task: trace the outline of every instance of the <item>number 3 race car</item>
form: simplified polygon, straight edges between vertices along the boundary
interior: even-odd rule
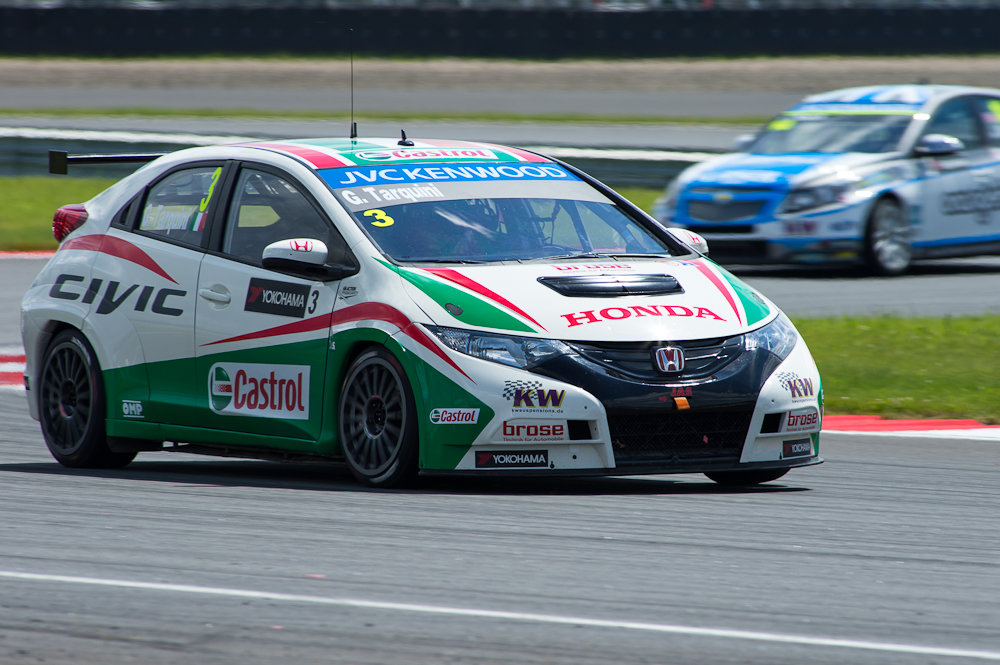
[[[809,351],[789,320],[766,298],[703,256],[704,240],[684,230],[668,231],[610,189],[570,166],[524,150],[479,143],[402,140],[324,139],[194,148],[160,156],[85,204],[58,209],[52,226],[60,247],[23,298],[22,319],[28,403],[54,458],[69,467],[121,467],[140,451],[169,450],[260,458],[340,460],[365,484],[387,487],[410,481],[418,474],[603,475],[699,472],[722,484],[752,484],[777,479],[793,467],[817,464],[823,399],[820,378]],[[65,172],[67,163],[101,159],[53,153],[53,170]]]

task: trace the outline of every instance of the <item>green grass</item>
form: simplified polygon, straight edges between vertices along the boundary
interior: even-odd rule
[[[1000,335],[1000,315],[938,318],[852,317],[825,319],[796,319],[795,324],[809,345],[823,379],[826,412],[834,414],[876,414],[891,418],[971,418],[993,424],[1000,424],[1000,348],[996,341]]]
[[[19,250],[53,249],[57,246],[51,231],[52,218],[55,211],[63,205],[84,202],[114,183],[116,179],[94,178],[76,178],[41,176],[22,177],[0,177],[0,200],[4,201],[0,214],[0,249]]]
[[[868,318],[795,319],[796,325],[808,343],[822,374],[827,414],[876,414],[888,417],[930,417],[971,418],[990,423],[1000,423],[1000,335],[1000,315],[935,319],[882,317]],[[48,249],[56,246],[50,230],[52,214],[61,205],[85,201],[109,186],[114,180],[39,176],[35,177],[0,177],[0,200],[5,201],[0,217],[0,249]],[[660,189],[621,188],[617,191],[648,210]]]

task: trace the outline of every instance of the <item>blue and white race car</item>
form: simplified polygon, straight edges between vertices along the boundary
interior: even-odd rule
[[[654,207],[654,215],[665,224],[693,230],[710,241],[714,258],[724,263],[863,263],[879,274],[894,275],[905,272],[914,259],[1000,253],[1000,90],[942,85],[895,85],[844,89],[810,96],[772,120],[755,136],[741,141],[741,152],[719,156],[689,168],[673,181]]]

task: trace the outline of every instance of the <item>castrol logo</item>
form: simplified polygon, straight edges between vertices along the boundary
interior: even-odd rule
[[[306,365],[282,365],[260,364],[216,363],[209,371],[209,400],[212,410],[218,414],[301,420],[309,419],[309,385],[310,367]]]

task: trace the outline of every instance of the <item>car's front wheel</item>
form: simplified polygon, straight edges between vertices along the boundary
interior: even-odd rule
[[[375,348],[361,354],[351,366],[342,389],[338,413],[341,444],[347,464],[354,476],[367,485],[377,487],[394,487],[411,481],[416,475],[418,447],[413,394],[403,368],[393,355],[383,348]]]
[[[64,466],[78,468],[120,468],[131,462],[137,453],[112,452],[108,446],[105,429],[105,399],[100,368],[93,349],[78,330],[64,330],[55,336],[44,357],[38,384],[41,427],[45,441],[53,457]]]
[[[902,208],[898,202],[889,198],[883,198],[876,203],[870,214],[865,237],[865,250],[867,263],[874,272],[881,275],[892,276],[903,274],[909,267],[912,260],[912,250],[909,238],[909,227]]]
[[[787,473],[789,469],[760,469],[756,470],[715,472],[704,473],[707,477],[720,485],[731,487],[750,486],[759,484],[779,479]]]

